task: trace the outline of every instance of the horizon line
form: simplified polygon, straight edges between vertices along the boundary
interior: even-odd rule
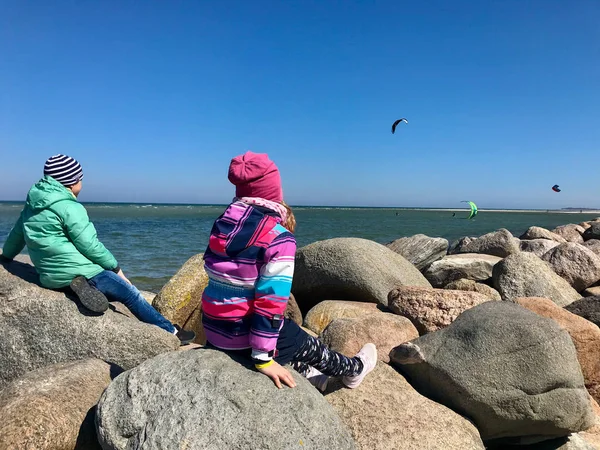
[[[343,208],[366,209],[392,209],[415,210],[437,210],[460,211],[465,210],[468,208],[446,207],[416,206],[376,206],[354,205],[319,205],[295,204],[290,207],[315,208]],[[177,206],[226,206],[230,203],[194,203],[164,202],[122,202],[100,201],[82,201],[81,204],[96,205],[122,205]],[[565,207],[556,209],[548,208],[521,208],[499,207],[478,207],[479,211],[501,211],[505,210],[510,211],[576,211],[591,212],[600,211],[600,208],[578,207]],[[0,203],[18,203],[23,204],[24,200],[0,200]]]

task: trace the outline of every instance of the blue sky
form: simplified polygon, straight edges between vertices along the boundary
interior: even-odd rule
[[[248,149],[268,153],[281,169],[286,197],[291,204],[402,206],[460,206],[460,200],[473,199],[482,207],[547,208],[574,206],[600,207],[598,180],[600,159],[600,3],[596,0],[410,1],[338,1],[316,0],[280,1],[97,1],[0,1],[0,199],[23,199],[30,185],[38,179],[46,157],[60,152],[79,158],[86,173],[82,201],[225,203],[234,193],[225,176],[230,158]],[[401,116],[409,119],[394,136],[390,133],[391,122]],[[556,182],[564,189],[559,195],[549,189]]]

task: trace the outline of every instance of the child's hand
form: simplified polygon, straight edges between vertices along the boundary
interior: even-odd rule
[[[120,271],[116,274],[129,284],[131,285],[132,283],[127,279],[122,270],[118,270]]]
[[[282,388],[281,381],[286,385],[291,388],[296,387],[296,384],[290,372],[286,369],[277,363],[274,361],[270,366],[260,369],[257,368],[257,370],[272,379],[276,386],[280,389]]]

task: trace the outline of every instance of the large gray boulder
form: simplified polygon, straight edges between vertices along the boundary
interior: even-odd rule
[[[590,227],[585,230],[582,236],[585,241],[592,239],[600,239],[600,221],[593,221],[591,222],[590,223]]]
[[[97,358],[117,365],[125,369],[129,369],[159,354],[179,348],[179,340],[173,335],[155,326],[146,324],[111,309],[99,316],[91,315],[63,293],[45,289],[35,284],[37,276],[31,266],[14,261],[6,265],[0,264],[0,346],[0,387],[27,372],[53,364],[89,358]]]
[[[380,306],[374,303],[356,302],[337,300],[326,300],[321,302],[311,309],[306,315],[304,319],[303,326],[309,329],[318,335],[333,321],[337,319],[356,318],[362,317],[379,311]]]
[[[435,331],[450,325],[458,316],[468,309],[485,302],[494,300],[481,293],[458,290],[435,289],[408,287],[399,287],[389,292],[389,307],[394,313],[409,318],[421,335]]]
[[[572,313],[564,308],[558,306],[548,299],[538,298],[523,298],[517,299],[517,303],[535,313],[553,320],[562,328],[566,330],[570,335],[575,347],[587,390],[596,401],[600,399],[600,328],[589,321]]]
[[[360,450],[483,450],[484,446],[477,430],[469,421],[446,407],[428,399],[420,394],[397,371],[385,364],[379,364],[365,379],[358,389],[339,389],[328,392],[325,398],[334,408],[349,428]]]
[[[301,309],[306,311],[322,300],[347,300],[387,304],[387,295],[392,288],[400,285],[430,287],[429,283],[417,269],[403,257],[382,245],[369,240],[356,238],[336,238],[317,242],[301,248],[297,252],[292,290]]]
[[[453,253],[482,253],[497,256],[503,258],[511,254],[519,252],[519,240],[514,237],[507,229],[501,229],[500,230],[486,234],[478,238],[472,239],[465,239],[453,249]]]
[[[184,329],[194,331],[196,336],[195,342],[202,345],[206,343],[206,338],[202,324],[201,303],[202,294],[208,283],[208,276],[204,269],[204,254],[200,253],[189,258],[177,272],[163,287],[153,300],[152,304],[161,314],[173,323],[178,325]]]
[[[582,291],[600,280],[600,257],[596,255],[593,251],[582,245],[574,243],[565,243],[558,246],[547,252],[542,258],[544,261],[548,262],[555,272],[567,281],[576,291]]]
[[[525,441],[544,440],[587,429],[594,424],[595,418],[578,361],[575,348],[568,333],[552,320],[540,316],[514,303],[508,302],[486,302],[465,312],[448,327],[437,332],[428,334],[413,341],[421,350],[420,358],[410,360],[406,357],[416,354],[404,344],[394,349],[390,355],[392,362],[408,375],[410,382],[424,395],[447,406],[473,420],[485,442],[519,438]]]
[[[586,230],[581,226],[576,224],[569,224],[557,227],[551,232],[562,237],[568,242],[579,243],[583,243],[584,241],[582,235]]]
[[[290,294],[285,311],[284,312],[284,317],[289,319],[296,323],[297,325],[302,326],[303,322],[303,318],[302,313],[297,303],[293,294]]]
[[[571,287],[568,282],[555,273],[550,266],[532,253],[521,252],[521,253],[509,256],[497,264],[493,270],[493,284],[504,300],[512,301],[519,297],[541,297],[550,299],[560,306],[565,306],[582,297]]]
[[[567,242],[565,238],[560,235],[554,233],[544,228],[536,226],[532,226],[524,233],[520,237],[521,240],[546,239],[558,242],[559,243],[563,243]]]
[[[440,288],[451,282],[461,279],[467,279],[477,281],[483,281],[491,278],[494,265],[498,263],[503,258],[486,254],[464,253],[462,254],[449,255],[440,260],[433,262],[424,272],[424,276],[431,284],[434,287]]]
[[[559,242],[551,240],[545,239],[534,239],[530,240],[524,240],[520,241],[520,247],[521,251],[526,252],[532,253],[540,258],[546,253],[553,248],[559,245]]]
[[[188,449],[237,450],[257,448],[268,450],[295,448],[320,449],[355,449],[355,444],[346,427],[321,394],[304,378],[292,371],[297,387],[278,390],[269,378],[250,367],[250,360],[203,348],[184,352],[175,352],[157,357],[117,377],[106,390],[97,407],[97,425],[99,441],[105,450],[142,448],[147,450],[170,449]]]
[[[108,364],[95,358],[85,360],[53,365],[32,371],[6,385],[0,392],[0,450],[22,449],[49,450],[99,450],[93,418],[93,408],[117,371]]]
[[[583,245],[592,251],[597,255],[600,256],[600,239],[591,239],[587,241],[585,241]]]
[[[455,254],[460,253],[460,250],[467,245],[471,243],[478,238],[476,237],[465,236],[465,237],[460,238],[451,242],[448,249],[447,254]]]
[[[600,296],[590,296],[578,300],[566,306],[565,309],[572,313],[584,318],[589,321],[600,327]]]
[[[446,255],[448,248],[448,241],[443,238],[435,238],[427,236],[423,234],[418,234],[413,236],[400,238],[386,245],[390,249],[406,258],[410,262],[418,269],[422,270],[430,264]]]
[[[418,337],[419,333],[409,319],[392,313],[377,312],[370,315],[354,318],[337,319],[331,322],[320,335],[320,339],[330,348],[335,351],[351,357],[357,354],[364,344],[369,343],[375,344],[378,350],[378,359],[388,364],[390,350],[400,344]]]
[[[452,282],[443,287],[444,289],[451,290],[457,290],[475,292],[482,294],[488,298],[492,300],[501,300],[501,297],[498,291],[491,287],[486,284],[473,281],[473,280],[464,279],[460,279]]]

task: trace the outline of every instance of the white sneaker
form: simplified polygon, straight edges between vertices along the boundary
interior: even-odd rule
[[[359,386],[367,374],[371,372],[375,368],[377,361],[377,350],[375,344],[369,343],[364,345],[357,355],[355,357],[360,359],[363,364],[363,368],[362,372],[355,376],[351,377],[347,376],[342,379],[344,385],[349,388],[353,389]]]
[[[320,392],[324,392],[326,390],[328,383],[330,377],[322,373],[317,369],[311,366],[310,365],[310,369],[305,376],[310,383],[317,388]]]

